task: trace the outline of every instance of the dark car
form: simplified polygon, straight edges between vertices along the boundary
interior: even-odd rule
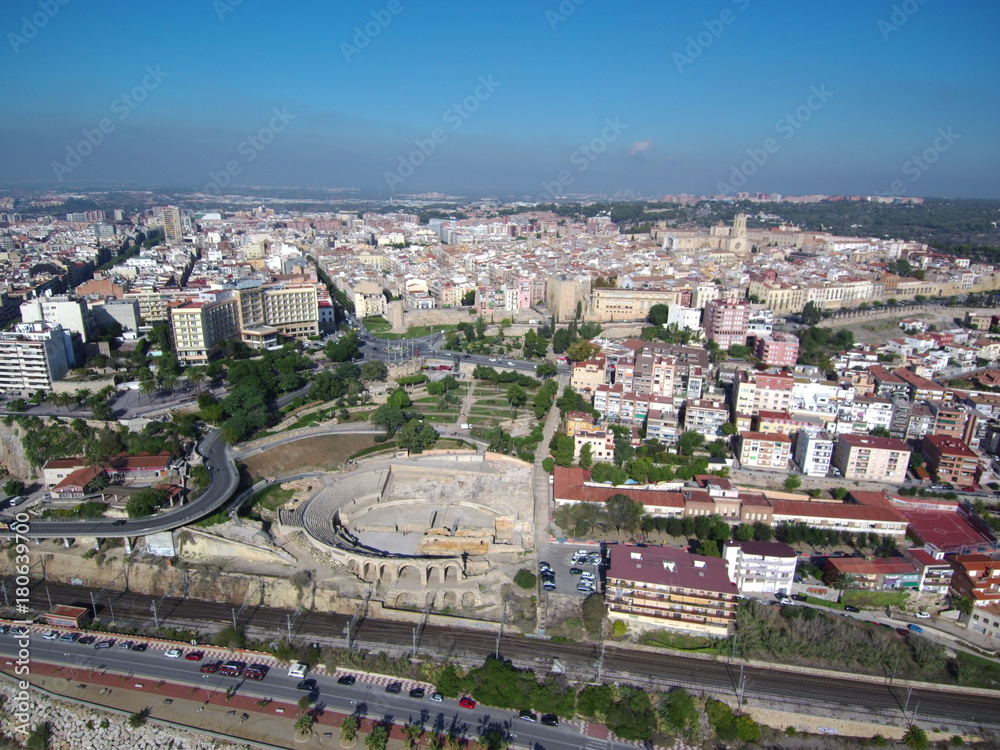
[[[95,649],[102,649],[109,648],[115,643],[115,639],[107,639],[101,641],[94,646]]]
[[[422,699],[425,697],[425,688],[421,687],[415,687],[409,691],[409,697],[413,698]]]
[[[311,692],[312,690],[316,689],[316,679],[306,679],[301,681],[297,684],[296,689],[303,691]]]
[[[385,692],[389,694],[397,694],[401,693],[402,687],[402,683],[398,681],[388,684],[385,688]]]
[[[908,634],[908,630],[905,628],[896,628],[895,631],[896,629],[897,634],[902,635],[900,636],[905,636]]]
[[[799,594],[793,594],[791,598],[794,600],[803,602],[807,601],[807,597],[805,595]]]
[[[343,685],[354,685],[356,681],[356,677],[354,675],[346,674],[338,678],[338,684]]]
[[[149,644],[143,643],[138,643],[132,647],[132,651],[139,652],[143,652],[147,650]]]
[[[207,674],[213,674],[217,673],[220,665],[219,662],[208,662],[200,665],[200,671]]]
[[[844,610],[847,612],[855,613],[859,613],[861,611],[856,607],[848,605],[845,605]]]
[[[572,575],[581,575],[583,571],[579,568],[575,567],[571,568],[570,567],[569,573]]]
[[[548,713],[550,714],[543,714],[541,717],[541,724],[548,726],[559,726],[558,718],[556,714]]]
[[[521,710],[519,713],[519,717],[520,719],[534,724],[537,720],[536,714],[529,710]]]
[[[117,527],[125,525],[127,523],[126,519],[118,519],[113,522],[113,526]]]
[[[79,639],[77,643],[84,644],[93,644],[96,640],[96,636],[84,636]]]

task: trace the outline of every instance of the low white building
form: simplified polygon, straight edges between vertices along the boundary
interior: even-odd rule
[[[682,305],[670,305],[668,311],[667,326],[676,325],[679,330],[688,330],[695,331],[699,329],[702,314],[702,310],[695,308],[689,308]]]
[[[795,461],[804,475],[811,476],[824,477],[829,473],[834,447],[834,440],[827,432],[811,433],[802,429],[798,434],[794,454]]]
[[[729,578],[736,584],[741,595],[748,596],[754,594],[791,594],[797,560],[795,552],[788,544],[778,542],[732,541],[725,544],[723,554],[727,564]]]

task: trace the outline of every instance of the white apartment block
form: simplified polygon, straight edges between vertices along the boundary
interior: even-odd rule
[[[795,379],[789,374],[772,374],[741,371],[736,381],[735,398],[735,413],[749,415],[761,411],[777,411],[786,412],[790,410]]]
[[[43,321],[55,325],[60,325],[63,329],[80,334],[84,343],[92,339],[90,315],[86,300],[72,298],[66,295],[36,297],[20,304],[21,322],[30,323]]]
[[[679,330],[688,330],[695,331],[699,330],[702,314],[702,310],[695,308],[689,308],[679,304],[669,305],[667,324],[669,326],[676,325]]]
[[[206,364],[216,353],[222,340],[236,337],[240,331],[240,322],[239,299],[234,293],[222,293],[213,299],[187,302],[170,309],[170,322],[178,361],[184,365]]]
[[[789,545],[780,542],[732,541],[724,545],[723,556],[727,563],[730,580],[736,584],[741,595],[748,596],[756,594],[791,594],[797,560],[795,552]]]
[[[388,308],[388,304],[381,287],[373,282],[363,281],[352,290],[352,297],[357,317],[362,318],[372,316],[384,316]]]
[[[53,382],[62,378],[70,368],[66,351],[65,331],[60,325],[41,322],[18,324],[12,332],[0,332],[0,390],[26,396],[38,390],[47,391],[52,390]]]
[[[791,440],[788,436],[778,433],[767,434],[757,432],[745,431],[740,433],[739,440],[739,459],[743,468],[755,468],[782,471],[787,471],[789,461],[791,457]]]
[[[824,432],[811,434],[805,430],[801,430],[798,434],[794,452],[795,462],[803,473],[808,476],[824,477],[829,473],[834,447],[834,440],[830,435]]]
[[[710,441],[722,435],[721,429],[722,425],[729,421],[729,411],[724,401],[720,399],[692,399],[687,401],[684,410],[684,431],[697,431]]]
[[[581,430],[574,433],[575,449],[575,458],[579,459],[581,451],[584,445],[590,445],[593,462],[611,463],[614,459],[614,435],[611,431],[597,430],[591,431]]]

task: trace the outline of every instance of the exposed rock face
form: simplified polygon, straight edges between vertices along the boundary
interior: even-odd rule
[[[36,475],[24,452],[21,442],[21,431],[17,424],[7,425],[0,419],[0,466],[5,467],[8,474],[23,480],[33,479]]]

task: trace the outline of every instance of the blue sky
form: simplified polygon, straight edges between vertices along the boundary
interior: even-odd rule
[[[4,93],[0,126],[0,184],[70,187],[118,183],[218,190],[234,185],[350,187],[382,193],[467,192],[545,197],[569,193],[658,195],[682,192],[879,193],[1000,198],[999,77],[1000,3],[960,0],[797,2],[777,0],[710,0],[695,3],[588,0],[477,2],[412,0],[268,2],[264,0],[175,0],[169,3],[108,0],[6,0],[0,13],[0,84]]]

